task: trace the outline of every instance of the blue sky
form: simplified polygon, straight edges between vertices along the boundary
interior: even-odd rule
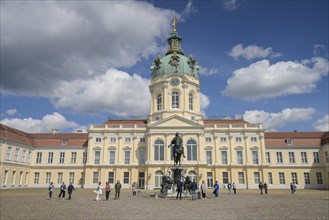
[[[82,1],[1,1],[1,123],[28,132],[50,132],[52,128],[56,128],[61,132],[73,132],[79,129],[88,129],[89,124],[101,124],[111,115],[148,115],[150,102],[148,86],[150,78],[150,66],[157,55],[164,55],[167,45],[166,41],[172,30],[172,18],[178,17],[177,33],[183,38],[182,46],[186,56],[193,54],[200,67],[200,74],[202,110],[207,116],[243,116],[249,123],[262,123],[267,131],[328,131],[328,49],[329,5],[328,1],[305,0],[301,1],[241,1],[237,0],[215,1]]]

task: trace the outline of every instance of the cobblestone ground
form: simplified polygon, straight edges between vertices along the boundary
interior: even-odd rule
[[[110,201],[104,201],[104,194],[101,201],[96,202],[94,193],[92,189],[78,189],[73,193],[72,200],[57,200],[59,189],[55,190],[52,200],[48,200],[47,189],[6,189],[0,191],[0,214],[1,220],[14,219],[299,219],[329,219],[329,191],[323,190],[298,190],[296,194],[292,195],[289,190],[272,190],[266,195],[260,195],[259,190],[241,190],[235,195],[229,195],[227,191],[221,190],[218,201],[209,193],[206,199],[193,201],[189,198],[183,198],[183,200],[177,200],[174,198],[156,199],[150,196],[155,192],[147,191],[139,191],[137,196],[133,197],[131,191],[124,191],[121,193],[120,200],[113,200],[114,194],[110,194]]]

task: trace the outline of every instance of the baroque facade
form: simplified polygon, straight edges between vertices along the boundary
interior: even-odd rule
[[[168,49],[163,57],[157,56],[151,67],[150,93],[151,97],[150,115],[142,119],[111,119],[100,125],[91,125],[86,133],[59,134],[55,132],[47,134],[31,134],[0,124],[0,161],[1,175],[0,188],[23,187],[46,187],[51,181],[58,185],[63,182],[71,182],[77,186],[89,188],[97,186],[98,181],[114,183],[119,179],[124,188],[129,188],[134,181],[143,189],[155,189],[160,188],[162,177],[174,163],[169,145],[177,131],[183,138],[186,158],[181,161],[186,175],[200,183],[204,179],[210,188],[217,179],[224,188],[228,182],[235,182],[240,189],[257,188],[259,182],[267,182],[270,188],[289,188],[290,183],[295,183],[300,188],[328,189],[329,175],[329,132],[265,132],[261,124],[251,124],[241,119],[216,119],[206,118],[202,115],[200,107],[200,88],[198,63],[191,54],[186,58],[181,47],[181,38],[174,29],[168,40]]]

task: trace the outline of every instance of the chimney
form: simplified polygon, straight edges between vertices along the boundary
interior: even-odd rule
[[[52,130],[52,134],[56,134],[58,130],[54,128]]]

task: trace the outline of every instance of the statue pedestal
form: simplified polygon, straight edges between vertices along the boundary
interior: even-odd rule
[[[185,180],[184,177],[186,174],[186,169],[184,167],[180,166],[173,166],[168,168],[170,169],[169,171],[171,175],[170,177],[174,180],[174,183],[172,187],[167,193],[167,197],[176,197],[177,195],[177,186],[176,182],[179,180],[183,182],[183,184]],[[185,194],[183,188],[182,197],[186,197],[190,196],[189,194]]]

